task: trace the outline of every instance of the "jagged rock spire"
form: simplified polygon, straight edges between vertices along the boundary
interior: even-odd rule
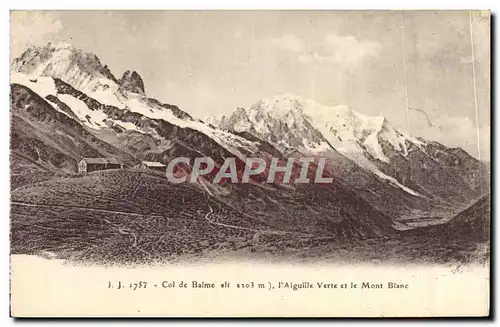
[[[146,93],[145,92],[144,83],[142,79],[139,74],[135,71],[133,71],[127,70],[119,81],[119,84],[125,89],[130,92],[142,94]]]

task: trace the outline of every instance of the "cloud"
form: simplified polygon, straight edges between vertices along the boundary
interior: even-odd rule
[[[63,29],[63,25],[59,20],[55,19],[50,12],[38,11],[11,11],[11,38],[14,43],[31,43],[35,44],[41,42],[46,42],[45,38],[49,35],[55,34]]]
[[[341,36],[334,34],[327,35],[319,43],[313,44],[306,43],[300,38],[290,33],[279,38],[272,39],[271,44],[279,49],[289,51],[296,54],[299,61],[303,63],[325,63],[340,64],[350,66],[354,66],[361,62],[364,58],[377,56],[381,47],[379,43],[368,40],[361,40],[353,36]]]
[[[300,53],[305,50],[304,49],[304,43],[302,39],[292,34],[287,34],[283,36],[283,37],[271,40],[271,43],[277,47],[278,48],[296,53]]]

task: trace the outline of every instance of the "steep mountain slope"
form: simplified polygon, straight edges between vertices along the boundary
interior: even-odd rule
[[[452,218],[447,222],[443,224],[421,228],[418,228],[405,232],[407,235],[418,236],[427,236],[429,235],[438,237],[442,239],[451,241],[458,239],[464,242],[470,241],[479,242],[490,242],[491,214],[491,208],[490,195],[488,194],[479,199],[470,206]]]
[[[471,236],[477,236],[479,240],[484,240],[488,241],[490,238],[491,214],[491,204],[490,195],[488,194],[481,198],[468,208],[460,213],[449,221],[446,227],[453,233],[464,235],[468,234]]]
[[[46,173],[51,172],[76,172],[76,162],[83,157],[97,157],[102,156],[115,157],[130,165],[137,161],[130,155],[105,142],[91,134],[76,121],[63,112],[55,110],[49,102],[27,87],[16,84],[11,84],[11,137],[12,175],[17,177],[17,182],[14,187],[25,182],[22,176],[30,170]],[[28,175],[32,177],[33,173]]]

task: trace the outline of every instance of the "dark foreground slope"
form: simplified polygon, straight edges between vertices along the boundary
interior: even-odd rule
[[[490,241],[491,217],[491,210],[490,195],[486,195],[471,206],[452,219],[449,223],[449,229],[453,231],[458,235],[467,235],[471,237],[475,237],[478,241]]]
[[[11,241],[13,253],[52,253],[59,257],[69,257],[94,261],[116,261],[123,262],[167,259],[173,256],[199,253],[207,249],[222,247],[237,243],[245,244],[247,240],[252,238],[255,231],[266,229],[266,225],[260,222],[242,218],[238,213],[216,201],[205,196],[202,190],[191,184],[175,185],[169,184],[166,179],[153,173],[122,170],[99,171],[86,176],[56,179],[43,182],[31,186],[21,187],[12,193],[12,229]],[[225,228],[221,224],[231,223],[239,228]],[[225,217],[231,217],[228,222]]]
[[[490,259],[490,224],[491,216],[489,195],[485,196],[444,224],[418,228],[412,230],[402,231],[395,235],[366,239],[329,239],[322,242],[305,242],[303,247],[294,249],[289,255],[306,262],[367,263],[390,265],[391,264],[409,264],[416,265],[439,264],[453,265],[474,264],[488,264]]]
[[[267,259],[273,261],[309,261],[314,262],[399,264],[458,263],[485,262],[489,257],[489,244],[472,236],[483,223],[470,218],[479,213],[484,218],[488,213],[484,200],[446,224],[404,232],[364,236],[352,233],[352,226],[365,227],[364,221],[352,216],[346,216],[337,222],[337,227],[332,229],[333,222],[325,226],[318,217],[310,214],[308,227],[269,220],[270,211],[265,215],[266,202],[261,200],[261,211],[243,212],[238,204],[209,197],[201,185],[185,184],[172,185],[160,174],[129,170],[111,170],[91,173],[85,176],[54,179],[18,188],[12,195],[11,245],[13,254],[36,254],[87,262],[114,263],[169,262],[183,260]],[[317,226],[312,234],[312,226]],[[273,203],[267,196],[267,202]]]
[[[241,211],[237,203],[213,198],[198,184],[171,184],[160,174],[125,169],[94,172],[85,176],[57,178],[31,185],[20,187],[12,193],[12,253],[51,253],[58,256],[97,261],[139,262],[168,260],[186,255],[199,255],[208,251],[233,251],[244,248],[249,249],[258,244],[275,248],[283,248],[285,243],[298,247],[306,246],[302,242],[321,242],[334,238],[365,238],[364,230],[370,230],[376,226],[375,231],[393,230],[389,226],[379,227],[384,221],[366,224],[368,216],[385,218],[367,207],[359,207],[367,218],[359,219],[349,211],[336,217],[322,217],[310,215],[301,219],[303,226],[270,218],[272,213],[263,209],[267,202],[260,201],[263,213]],[[264,191],[260,196],[269,199]],[[275,215],[279,215],[281,211],[275,211]]]
[[[461,212],[444,224],[423,228],[419,228],[408,232],[413,235],[431,235],[439,237],[449,241],[459,240],[465,242],[469,241],[478,242],[490,242],[490,231],[491,211],[490,194],[484,196],[469,207]]]
[[[12,216],[11,237],[12,253],[44,255],[86,262],[111,263],[169,262],[183,260],[267,259],[273,261],[322,261],[340,263],[426,264],[431,263],[460,263],[483,262],[489,258],[489,243],[475,239],[472,226],[483,226],[471,217],[478,213],[489,214],[484,204],[466,211],[447,224],[397,233],[365,237],[351,232],[352,225],[366,227],[362,220],[356,221],[355,217],[343,217],[332,230],[333,222],[325,226],[318,217],[310,214],[307,228],[293,224],[278,223],[264,214],[266,204],[263,200],[260,211],[246,212],[239,209],[238,204],[209,197],[200,185],[186,184],[172,185],[160,174],[129,170],[111,170],[91,173],[85,176],[54,179],[18,188],[12,195]],[[309,233],[315,225],[315,233]],[[447,233],[454,233],[452,238]]]

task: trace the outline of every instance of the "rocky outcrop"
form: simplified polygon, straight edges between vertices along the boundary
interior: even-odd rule
[[[139,74],[135,71],[133,71],[127,70],[119,81],[119,84],[126,90],[130,92],[141,94],[145,93],[144,83],[142,79]]]

